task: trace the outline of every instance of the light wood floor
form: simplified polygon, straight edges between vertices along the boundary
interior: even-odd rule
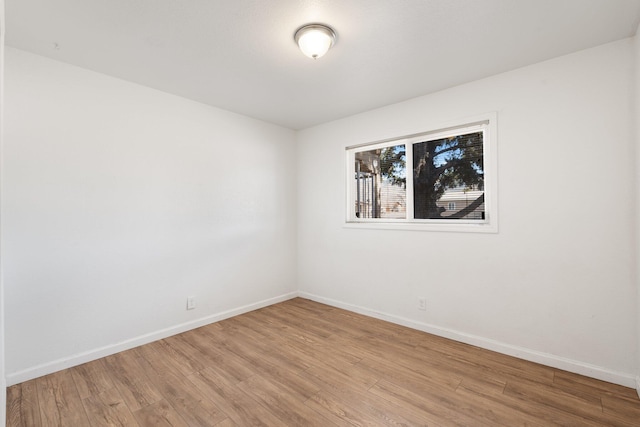
[[[298,298],[8,388],[7,426],[253,426],[416,426],[429,425],[498,426],[550,426],[640,426],[640,402],[634,390],[539,365]]]

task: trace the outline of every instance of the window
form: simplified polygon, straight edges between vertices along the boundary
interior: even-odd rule
[[[467,231],[497,231],[495,193],[495,115],[487,115],[485,119],[421,134],[347,148],[347,224],[351,226],[381,228],[398,228]]]

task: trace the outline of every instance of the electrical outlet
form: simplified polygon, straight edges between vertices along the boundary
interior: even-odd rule
[[[418,300],[418,309],[424,311],[426,311],[426,307],[427,303],[426,302],[426,298],[422,297],[421,296]]]
[[[191,296],[187,298],[187,310],[191,310],[196,308],[196,305],[195,296]]]

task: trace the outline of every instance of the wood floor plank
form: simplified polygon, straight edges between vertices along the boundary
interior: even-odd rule
[[[420,383],[426,383],[444,389],[453,391],[461,382],[463,377],[456,372],[445,371],[420,364],[418,369],[412,369],[396,362],[395,358],[373,358],[365,357],[358,365],[361,369],[365,369],[371,372],[377,372],[379,377],[389,380],[397,379],[407,383],[416,381]]]
[[[189,380],[203,393],[211,397],[227,416],[237,425],[242,426],[274,426],[280,424],[280,420],[267,410],[259,403],[239,388],[233,383],[229,383],[225,376],[218,373],[210,367],[190,376]]]
[[[301,318],[296,315],[296,313],[286,309],[283,305],[270,306],[269,308],[263,312],[272,319],[278,322],[289,330],[288,336],[298,334],[304,339],[317,339],[328,338],[333,332],[325,327],[315,325],[312,318],[305,319],[304,323],[301,323]]]
[[[307,359],[293,352],[281,352],[279,347],[275,346],[270,346],[269,343],[256,341],[238,329],[226,330],[218,334],[225,337],[222,343],[225,349],[248,360],[253,363],[259,363],[259,360],[265,360],[274,365],[285,365],[291,370],[298,372],[304,371],[310,367]]]
[[[486,420],[495,425],[500,425],[512,427],[519,426],[528,426],[544,427],[548,424],[541,420],[540,417],[524,413],[512,405],[508,404],[500,393],[498,393],[495,384],[477,381],[469,381],[466,377],[456,390],[456,394],[462,397],[466,404],[464,413],[472,418]],[[501,389],[505,385],[499,384]]]
[[[21,383],[7,388],[6,395],[7,404],[6,409],[6,424],[13,426],[25,426],[26,424],[23,420],[21,411],[22,403],[22,388]]]
[[[336,425],[345,427],[375,425],[375,418],[351,406],[339,401],[327,392],[320,391],[305,402],[306,405],[322,415]]]
[[[505,395],[539,403],[541,406],[550,407],[576,415],[586,420],[590,420],[599,423],[607,423],[607,416],[603,413],[602,399],[591,397],[577,396],[554,388],[550,386],[545,386],[528,381],[524,379],[518,380],[510,380],[507,384],[504,391]]]
[[[82,401],[90,423],[92,427],[130,427],[135,427],[139,425],[117,389],[114,387],[99,394],[89,396]]]
[[[241,349],[236,349],[224,348],[228,351],[219,355],[223,360],[224,365],[218,363],[210,365],[220,372],[222,372],[226,375],[230,372],[229,364],[232,364],[237,368],[230,370],[238,372],[238,367],[241,367],[239,375],[234,375],[235,383],[239,382],[259,373],[265,378],[280,382],[284,381],[305,399],[316,393],[319,389],[316,383],[300,377],[291,367],[288,361],[292,354],[295,354],[298,358],[302,357],[300,353],[292,349],[285,344],[278,342],[277,348],[279,353],[275,358],[264,358],[262,353],[249,354],[245,348]],[[274,346],[277,342],[274,337],[268,335],[264,337]],[[306,360],[311,362],[313,358],[309,356]],[[219,349],[216,351],[223,351]]]
[[[41,423],[44,426],[54,426],[61,425],[61,419],[56,402],[55,391],[48,378],[46,377],[43,377],[36,379],[39,408]]]
[[[549,385],[553,382],[555,369],[505,355],[466,344],[448,340],[436,339],[434,344],[428,345],[421,343],[416,348],[424,357],[441,359],[477,370],[481,370],[489,374],[514,378],[524,378]]]
[[[294,351],[304,354],[312,359],[308,364],[314,364],[313,360],[321,359],[322,360],[330,359],[352,364],[356,363],[362,358],[352,353],[327,344],[327,338],[313,337],[298,333],[294,334],[286,333],[288,326],[284,327],[279,321],[268,323],[265,321],[270,317],[263,313],[256,313],[243,319],[246,324],[258,329],[269,339],[276,340],[284,346],[290,347]]]
[[[640,426],[640,403],[635,390],[533,363],[300,298],[296,298],[33,380],[9,387],[7,391],[7,426],[215,426],[221,427],[238,426],[434,426]]]
[[[238,384],[238,387],[251,396],[279,419],[282,424],[289,426],[310,426],[327,427],[337,425],[307,406],[300,400],[296,397],[288,394],[279,386],[262,378],[260,375],[256,375]]]
[[[162,399],[158,401],[142,408],[135,412],[134,415],[140,427],[190,427],[166,400]]]
[[[40,413],[36,380],[32,380],[7,388],[7,425],[28,426],[38,426],[42,425]]]
[[[224,331],[217,328],[211,328],[210,325],[184,334],[183,342],[195,348],[202,355],[204,366],[215,366],[223,368],[226,374],[237,382],[242,381],[256,374],[251,359],[243,356],[241,348],[237,354],[232,351],[235,347],[228,345],[229,339],[224,333]]]
[[[38,395],[38,400],[40,403],[40,417],[43,426],[76,426],[89,425],[89,422],[73,379],[70,370],[64,370],[40,378],[36,380]]]
[[[18,426],[27,426],[22,417],[22,384],[18,384],[7,388],[7,416],[5,421],[7,425]],[[38,411],[38,419],[40,418],[40,414]]]
[[[310,300],[302,298],[295,298],[290,300],[280,303],[280,305],[289,307],[296,308],[303,310],[307,313],[318,316],[323,316],[336,310],[335,308],[324,304],[320,304]]]
[[[197,344],[201,335],[197,329],[188,332],[170,337],[164,340],[174,351],[179,352],[188,360],[188,363],[195,373],[205,368],[210,364],[216,364],[216,357],[220,356],[219,351],[214,352],[212,347],[207,345],[203,351],[202,347],[198,347]]]
[[[81,400],[99,394],[114,387],[114,384],[111,378],[107,372],[102,360],[97,360],[77,366],[70,369],[73,378],[79,393]]]
[[[554,375],[553,384],[562,389],[574,393],[578,392],[590,394],[596,397],[605,396],[619,396],[634,399],[638,398],[637,390],[606,382],[565,371],[555,370]]]
[[[627,420],[635,420],[635,425],[640,425],[640,401],[636,398],[632,398],[625,396],[620,396],[604,395],[602,399],[603,412],[608,416],[613,416],[615,419],[617,424],[624,425],[630,425]]]
[[[169,338],[161,340],[157,342],[156,350],[160,353],[164,355],[173,362],[172,364],[182,375],[187,376],[200,370],[206,366],[196,357],[192,355],[187,351],[185,351],[184,346],[179,345],[173,337],[169,337]]]
[[[457,387],[456,391],[462,387],[472,392],[484,395],[492,395],[501,396],[503,393],[506,386],[506,382],[500,379],[484,375],[478,375],[477,377],[471,376],[465,376]]]
[[[388,391],[395,390],[398,394],[398,387],[406,390],[405,396],[421,396],[430,402],[437,403],[442,410],[454,411],[471,419],[479,420],[494,425],[516,425],[514,421],[518,419],[510,409],[495,405],[491,409],[482,398],[483,394],[468,394],[466,399],[461,399],[458,390],[464,380],[454,388],[446,384],[429,381],[428,377],[424,377],[417,375],[411,375],[406,372],[391,378],[386,378],[378,383]],[[492,393],[496,394],[493,388]],[[517,425],[522,425],[519,421]]]
[[[307,310],[302,309],[296,306],[283,304],[282,307],[282,312],[287,314],[291,319],[306,327],[308,324],[312,325],[317,329],[323,329],[332,335],[338,334],[342,336],[354,339],[360,337],[362,333],[361,330],[348,324],[335,322],[330,318],[325,318],[325,316],[330,316],[330,311],[324,312],[320,315],[309,315]],[[268,318],[268,313],[264,313]]]
[[[488,426],[492,425],[484,420],[473,419],[465,415],[458,410],[459,405],[447,404],[443,404],[439,397],[435,398],[418,394],[385,380],[381,380],[368,391],[400,406],[405,406],[412,407],[422,412],[430,419],[437,420],[438,424],[444,426]],[[460,402],[460,406],[465,403]]]
[[[431,420],[411,408],[398,406],[369,392],[359,393],[353,391],[339,390],[335,389],[331,391],[320,391],[305,402],[306,404],[334,421],[347,421],[353,424],[360,425],[405,426],[422,426],[437,425],[435,420]],[[323,411],[327,411],[330,415],[326,415]]]
[[[399,334],[400,336],[406,328],[405,327],[355,313],[344,310],[335,310],[332,314],[338,322],[351,325],[360,331],[360,337],[371,337],[375,336],[392,342],[396,340]]]
[[[500,395],[493,393],[481,393],[479,389],[467,388],[463,382],[455,392],[467,401],[474,399],[480,394],[482,394],[483,400],[487,407],[494,411],[497,408],[508,408],[513,414],[515,420],[514,425],[570,426],[591,427],[603,427],[601,423],[588,420],[574,414],[571,414],[553,407],[540,404],[540,403],[517,398],[502,394]]]
[[[109,356],[102,359],[108,372],[114,383],[130,410],[134,412],[161,400],[162,396],[147,377],[141,373],[141,368],[137,363],[135,355],[133,351],[130,350]]]
[[[337,387],[341,385],[357,391],[366,391],[377,382],[380,378],[378,374],[359,365],[343,364],[334,363],[330,364],[319,364],[310,368],[300,375],[306,378],[314,378],[318,381],[329,385],[330,386]]]
[[[228,417],[213,402],[209,396],[204,396],[196,392],[192,383],[172,370],[171,366],[150,346],[142,346],[135,350],[139,353],[138,362],[143,371],[164,398],[189,425],[200,426],[212,426]]]

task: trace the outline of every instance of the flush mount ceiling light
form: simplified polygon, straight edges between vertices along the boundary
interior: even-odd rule
[[[311,58],[316,59],[323,56],[331,48],[335,42],[336,34],[333,29],[325,25],[319,24],[310,24],[300,27],[295,33],[294,38],[300,49],[305,55]]]

